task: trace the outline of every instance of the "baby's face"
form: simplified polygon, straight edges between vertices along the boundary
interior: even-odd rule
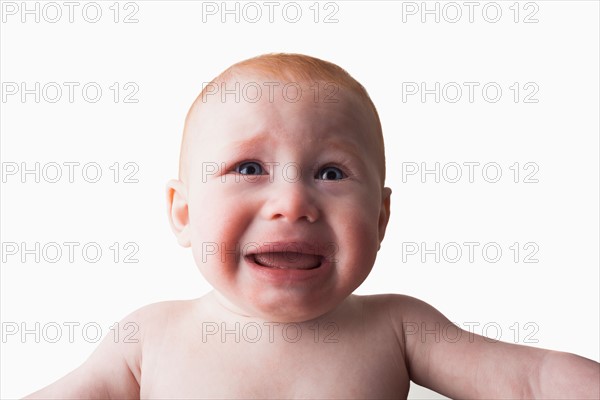
[[[240,314],[280,322],[303,321],[315,318],[335,308],[362,283],[371,270],[388,221],[390,190],[382,187],[380,164],[382,155],[377,143],[375,118],[355,94],[343,88],[335,95],[337,103],[324,103],[324,96],[314,99],[315,92],[305,84],[301,101],[293,103],[288,99],[295,96],[291,88],[287,100],[278,89],[270,100],[265,85],[259,82],[264,90],[260,101],[253,103],[228,95],[224,103],[218,95],[204,102],[190,120],[192,135],[189,142],[189,161],[185,195],[189,214],[188,238],[199,269],[216,290],[223,305]],[[280,81],[279,90],[286,83]]]

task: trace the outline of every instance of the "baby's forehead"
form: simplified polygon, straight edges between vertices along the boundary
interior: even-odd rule
[[[275,131],[283,134],[288,130],[295,130],[302,134],[309,130],[325,134],[343,130],[360,130],[366,133],[377,130],[376,120],[368,108],[355,93],[344,87],[336,86],[330,82],[317,81],[313,82],[258,79],[249,77],[220,83],[206,92],[207,94],[198,105],[195,118],[198,131],[207,132],[209,135],[231,133],[227,130],[244,133],[248,131],[261,130]]]
[[[310,103],[323,106],[337,104],[359,108],[369,108],[368,104],[356,91],[339,81],[290,75],[280,76],[271,76],[249,72],[231,74],[218,78],[214,81],[204,84],[203,89],[198,102],[202,104],[264,104],[283,103],[300,106]]]

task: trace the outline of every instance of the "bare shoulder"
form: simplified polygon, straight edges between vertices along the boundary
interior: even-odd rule
[[[422,318],[426,319],[433,314],[437,317],[441,316],[441,313],[427,303],[414,297],[401,294],[378,294],[374,295],[357,296],[366,308],[367,306],[370,311],[380,312],[389,314],[390,320],[396,323],[414,322]]]
[[[598,398],[600,369],[598,363],[575,355],[494,340],[466,331],[455,325],[438,310],[425,302],[410,296],[388,294],[373,296],[363,296],[361,300],[368,311],[379,317],[384,313],[388,315],[391,323],[402,346],[410,379],[416,383],[452,398]]]
[[[145,343],[161,336],[166,329],[184,315],[189,314],[187,310],[192,306],[190,301],[171,301],[147,305],[130,313],[119,322],[117,331],[106,336],[86,361],[80,366],[62,378],[40,390],[26,397],[29,398],[60,399],[71,398],[87,399],[98,398],[139,398],[140,388],[142,355]]]
[[[425,302],[416,298],[410,296],[399,294],[376,294],[378,295],[354,296],[355,301],[359,302],[363,311],[364,319],[372,326],[377,326],[381,329],[391,328],[398,342],[402,347],[402,351],[411,351],[414,343],[411,340],[411,334],[414,330],[415,326],[419,326],[423,323],[431,322],[438,323],[443,322],[450,323],[439,311]]]
[[[358,297],[367,302],[380,305],[402,305],[420,303],[427,304],[424,302],[414,297],[402,294],[392,293],[388,293],[384,294],[364,295],[353,295],[354,297]]]
[[[195,300],[177,300],[175,301],[166,301],[149,304],[138,309],[131,313],[123,319],[123,322],[132,322],[138,324],[143,331],[147,333],[151,333],[155,330],[163,330],[167,325],[185,317],[189,317],[195,307]]]

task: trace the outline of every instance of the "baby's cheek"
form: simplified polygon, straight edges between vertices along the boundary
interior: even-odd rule
[[[191,193],[189,206],[189,210],[191,227],[197,236],[203,240],[214,240],[222,235],[222,228],[227,227],[237,209],[232,202],[231,196],[224,195],[222,185],[217,185],[205,184],[194,193]]]
[[[221,274],[226,274],[228,270],[234,270],[240,260],[240,253],[244,250],[242,240],[253,215],[247,208],[236,202],[232,203],[230,199],[220,199],[217,203],[202,209],[194,217],[193,231],[196,251],[210,264],[219,268]]]
[[[357,228],[359,227],[364,231],[358,232],[367,237],[377,231],[377,228],[380,208],[378,203],[374,200],[374,196],[367,193],[362,193],[362,196],[358,196],[350,201],[352,202],[340,209],[346,210],[344,212],[344,217],[347,222],[347,226]]]
[[[378,233],[377,216],[372,209],[355,207],[352,212],[346,214],[338,219],[339,228],[337,235],[340,257],[353,264],[358,268],[373,262],[378,246]]]

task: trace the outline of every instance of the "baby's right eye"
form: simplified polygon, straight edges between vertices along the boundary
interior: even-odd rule
[[[263,175],[265,174],[262,167],[259,163],[251,161],[247,162],[243,162],[237,165],[235,169],[236,172],[243,175]]]

